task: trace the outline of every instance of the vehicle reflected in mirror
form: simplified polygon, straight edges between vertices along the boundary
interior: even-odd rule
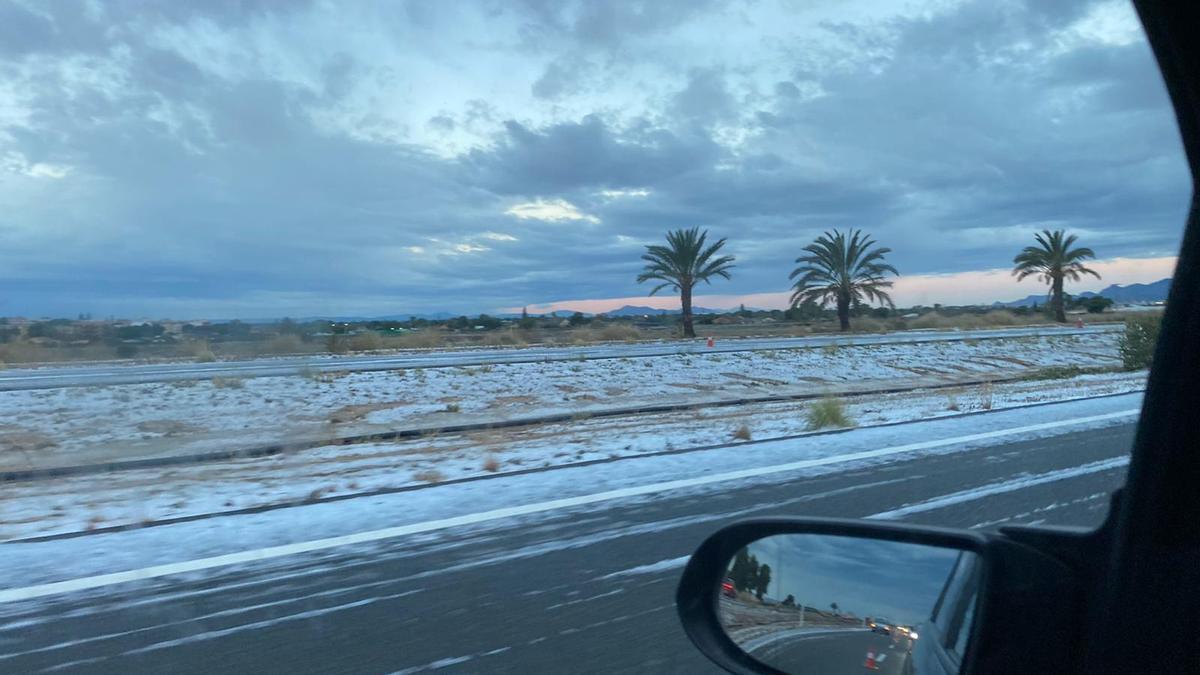
[[[980,558],[970,551],[886,540],[814,534],[782,534],[759,539],[739,551],[728,564],[726,575],[717,588],[719,621],[727,636],[748,655],[763,664],[788,673],[862,673],[867,670],[918,675],[959,673],[966,648],[981,582]]]

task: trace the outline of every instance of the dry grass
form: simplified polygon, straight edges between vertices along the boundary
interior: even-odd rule
[[[991,410],[993,406],[993,386],[991,382],[986,382],[981,386],[980,401],[980,407],[984,410]]]
[[[214,362],[216,358],[207,341],[200,340],[198,341],[190,341],[184,344],[185,352],[196,361],[202,363]]]
[[[44,433],[24,430],[16,427],[10,427],[11,430],[0,432],[0,454],[11,452],[26,454],[35,451],[53,448],[58,445],[54,439]]]
[[[413,479],[419,481],[431,484],[439,483],[445,480],[445,476],[440,471],[434,470],[424,470],[413,474]]]
[[[960,407],[957,399],[956,392],[951,391],[947,393],[947,410],[952,411],[959,411]]]
[[[211,381],[214,388],[221,389],[240,389],[244,388],[245,384],[243,379],[235,377],[214,377]]]
[[[833,397],[825,397],[809,406],[807,413],[807,428],[812,431],[830,427],[839,428],[854,426],[852,422],[845,413],[844,407],[840,399]]]
[[[385,340],[380,334],[373,331],[369,331],[351,336],[346,341],[347,350],[360,352],[367,351],[377,351],[385,348]]]
[[[883,320],[872,317],[860,317],[851,320],[851,329],[857,332],[880,333],[886,333],[891,328],[891,324]]]
[[[493,473],[497,472],[500,467],[500,462],[494,455],[488,454],[482,466],[483,470]]]
[[[0,361],[7,363],[27,363],[45,361],[48,353],[52,350],[37,344],[20,341],[14,341],[0,346]]]
[[[571,341],[575,343],[592,343],[599,342],[632,341],[644,339],[642,332],[633,326],[621,324],[611,324],[603,326],[577,330],[571,333]]]
[[[174,436],[199,431],[199,428],[191,424],[181,421],[180,420],[149,420],[138,423],[136,428],[143,433],[154,434],[158,434],[166,436]]]
[[[418,331],[412,332],[402,335],[393,337],[388,339],[389,346],[405,349],[424,348],[434,348],[439,347],[445,344],[445,333],[436,329],[425,329]]]
[[[388,402],[365,404],[353,404],[344,406],[332,412],[328,418],[328,421],[333,424],[341,424],[358,421],[362,419],[367,415],[372,412],[398,407],[406,404],[406,401],[398,400]]]
[[[752,438],[750,428],[745,424],[743,424],[733,432],[733,438],[744,441],[750,441]]]
[[[292,334],[284,334],[275,336],[256,345],[256,350],[259,354],[266,355],[281,355],[303,353],[312,351],[299,336]]]

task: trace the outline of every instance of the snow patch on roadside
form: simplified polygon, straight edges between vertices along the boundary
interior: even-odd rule
[[[611,573],[600,577],[601,580],[605,580],[625,576],[648,574],[654,574],[684,567],[690,558],[690,555],[676,558],[672,558]]]

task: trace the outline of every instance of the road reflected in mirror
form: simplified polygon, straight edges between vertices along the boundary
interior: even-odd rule
[[[792,534],[767,537],[751,544],[735,554],[719,587],[719,617],[726,634],[747,654],[765,664],[788,673],[857,674],[869,671],[910,675],[957,674],[962,666],[980,587],[981,567],[977,554],[956,549],[881,540],[826,535]]]

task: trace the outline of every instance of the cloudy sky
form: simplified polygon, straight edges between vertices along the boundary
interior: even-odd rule
[[[1180,237],[1190,184],[1166,95],[1132,10],[1124,2],[800,0],[597,2],[490,0],[451,2],[0,2],[0,314],[240,317],[495,311],[519,306],[599,309],[647,299],[635,280],[642,248],[670,228],[698,225],[726,238],[738,262],[733,280],[704,289],[703,306],[780,306],[799,249],[826,228],[863,227],[894,250],[899,304],[988,301],[1038,292],[1032,280],[1017,286],[1003,269],[1037,229],[1067,227],[1097,250],[1106,279],[1074,290],[1169,276]]]
[[[800,604],[823,609],[836,602],[841,612],[850,612],[860,618],[881,617],[906,625],[915,625],[928,621],[934,606],[953,570],[960,551],[954,549],[870,539],[822,535],[779,535],[756,541],[748,547],[760,563],[771,567],[771,582],[766,594],[781,601],[791,594]]]

